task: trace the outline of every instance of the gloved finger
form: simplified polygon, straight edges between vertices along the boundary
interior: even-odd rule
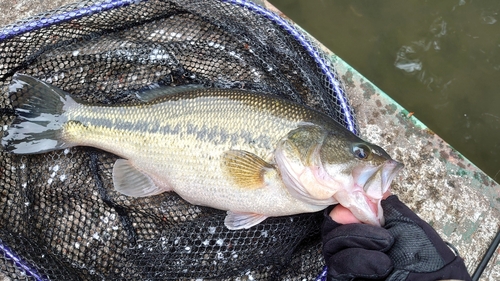
[[[327,260],[328,274],[328,280],[351,280],[355,278],[372,279],[379,279],[384,278],[393,270],[393,264],[390,258],[385,254],[379,251],[365,250],[367,249],[348,248],[333,255]]]
[[[339,223],[334,221],[329,215],[334,208],[335,207],[339,205],[333,205],[335,206],[330,206],[324,210],[323,215],[324,217],[323,222],[321,227],[322,237],[323,237],[334,229],[342,225],[342,224]]]
[[[413,223],[423,230],[428,239],[442,258],[445,264],[451,262],[456,256],[433,228],[419,217],[404,204],[399,200],[397,196],[393,195],[382,201],[382,207],[384,210],[385,219],[386,221],[385,228],[389,229],[393,227],[401,227],[402,223]],[[394,235],[396,240],[399,240],[399,236],[405,236],[405,231],[389,231]]]
[[[438,270],[433,272],[410,272],[407,277],[405,281],[433,280],[443,280],[443,281],[447,280],[451,281],[455,280],[457,281],[461,280],[466,281],[471,281],[471,278],[469,274],[466,269],[466,267],[462,258],[457,255],[454,260],[450,263],[444,266]]]
[[[388,250],[394,242],[394,238],[392,236],[386,229],[375,226],[363,224],[347,224],[345,225],[340,225],[328,233],[323,235],[323,253],[326,259],[336,253],[348,248],[359,248],[368,250],[381,251],[383,252]]]

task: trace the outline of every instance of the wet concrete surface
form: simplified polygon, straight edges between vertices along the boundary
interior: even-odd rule
[[[76,1],[60,0],[55,0],[51,1],[45,0],[0,0],[0,26],[4,26],[7,24],[13,23],[17,21],[49,11],[66,4],[75,2]]]
[[[337,62],[339,72],[342,73],[351,102],[356,112],[362,136],[366,139],[382,146],[396,159],[405,163],[405,170],[393,181],[392,189],[401,199],[438,231],[444,240],[454,244],[464,258],[470,273],[475,270],[499,228],[500,222],[500,186],[472,164],[459,153],[417,120],[407,111],[401,107],[353,70],[341,60],[332,56]],[[489,267],[483,274],[482,280],[500,280],[500,270],[497,250],[496,256],[492,258]]]
[[[451,242],[459,251],[471,273],[475,270],[499,228],[500,224],[500,186],[424,125],[350,66],[330,52],[330,56],[343,80],[351,103],[355,109],[362,137],[385,148],[391,156],[405,164],[405,168],[394,181],[392,188],[394,192],[418,214],[432,225],[446,241]],[[0,0],[0,26],[41,13],[72,2],[65,0],[48,1],[44,0]],[[500,263],[498,248],[480,280],[500,280]],[[264,4],[273,9],[269,3]]]

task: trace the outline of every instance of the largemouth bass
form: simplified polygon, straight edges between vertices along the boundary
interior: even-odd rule
[[[113,166],[113,183],[116,190],[123,194],[135,197],[150,196],[173,190],[191,204],[207,206],[227,211],[225,225],[230,229],[250,228],[268,217],[320,211],[329,205],[339,203],[351,210],[360,221],[376,225],[384,223],[380,201],[394,177],[404,165],[394,160],[381,148],[362,140],[326,115],[296,103],[275,97],[241,90],[211,89],[162,88],[140,93],[141,102],[131,105],[108,106],[79,103],[67,93],[51,85],[26,75],[15,74],[9,89],[17,115],[1,142],[6,150],[18,154],[34,154],[76,146],[92,146],[120,156]]]

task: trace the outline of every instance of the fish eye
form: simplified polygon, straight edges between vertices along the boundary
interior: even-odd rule
[[[352,148],[352,153],[358,158],[363,160],[368,159],[371,155],[371,151],[370,147],[365,144],[354,144]]]

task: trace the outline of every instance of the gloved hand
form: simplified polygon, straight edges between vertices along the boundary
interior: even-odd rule
[[[327,280],[351,281],[356,280],[388,280],[395,281],[456,279],[461,280],[471,280],[462,258],[455,254],[440,237],[432,227],[421,219],[397,198],[393,195],[382,201],[385,219],[385,224],[384,228],[359,223],[342,225],[332,220],[329,214],[333,207],[328,208],[325,212],[325,219],[322,227],[323,247],[323,252],[328,270]]]

